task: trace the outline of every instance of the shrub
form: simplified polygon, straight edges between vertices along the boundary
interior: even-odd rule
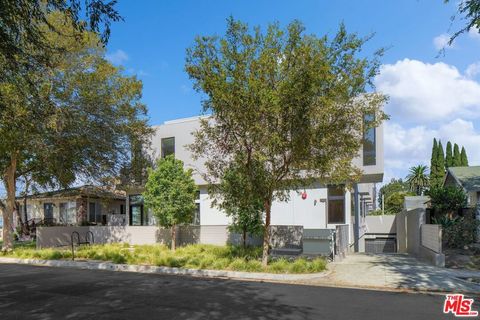
[[[477,234],[480,223],[478,220],[468,217],[457,217],[453,219],[449,219],[448,217],[440,220],[439,221],[442,226],[443,232],[443,241],[448,248],[462,248],[467,245],[471,244],[475,242],[477,238]]]
[[[460,188],[452,186],[448,186],[446,187],[434,187],[429,190],[428,194],[431,200],[431,207],[435,210],[435,214],[454,216],[452,215],[467,205],[467,196],[464,191]]]

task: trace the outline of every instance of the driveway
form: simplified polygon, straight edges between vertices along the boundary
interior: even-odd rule
[[[471,272],[435,267],[422,262],[411,256],[400,254],[350,254],[340,262],[335,262],[328,265],[331,272],[328,276],[317,280],[313,283],[320,285],[327,285],[359,287],[402,289],[442,291],[469,292],[480,293],[480,285],[461,279],[472,277],[480,279],[480,272]]]
[[[266,320],[295,319],[349,319],[364,320],[387,319],[391,320],[442,319],[454,319],[453,315],[443,315],[442,311],[444,299],[443,295],[433,294],[392,292],[299,285],[196,278],[195,277],[61,268],[8,264],[0,264],[0,319],[116,319],[262,319]],[[478,303],[474,308],[479,311]]]

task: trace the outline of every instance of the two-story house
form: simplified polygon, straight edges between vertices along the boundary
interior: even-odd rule
[[[364,230],[364,217],[367,212],[375,208],[376,188],[375,184],[381,182],[383,178],[383,126],[365,131],[363,148],[359,152],[359,156],[353,160],[355,165],[363,170],[363,174],[359,183],[349,190],[341,186],[317,184],[307,186],[298,192],[291,190],[289,202],[275,202],[272,206],[271,225],[300,225],[307,229],[333,229],[336,225],[345,224],[350,225],[349,243],[358,250],[362,251],[362,237]],[[207,193],[207,184],[200,173],[206,173],[204,163],[201,159],[194,161],[190,152],[186,146],[195,142],[192,133],[200,128],[200,117],[194,117],[169,121],[154,127],[155,133],[152,139],[152,145],[156,156],[164,157],[171,154],[183,161],[187,168],[192,168],[194,173],[194,179],[200,190],[197,201],[197,211],[192,223],[201,226],[227,226],[231,221],[223,212],[212,206],[212,200]],[[144,208],[141,188],[129,190],[127,194],[127,224],[132,226],[149,225],[156,224],[153,215]]]

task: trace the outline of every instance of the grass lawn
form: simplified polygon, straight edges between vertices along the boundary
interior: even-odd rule
[[[267,268],[261,266],[261,248],[245,248],[234,246],[220,246],[196,244],[180,247],[173,253],[166,245],[142,245],[130,246],[126,244],[109,244],[105,245],[82,246],[77,250],[75,255],[77,259],[109,261],[122,264],[150,265],[196,269],[205,269],[277,273],[312,273],[324,271],[327,263],[324,258],[316,258],[311,260],[304,258],[299,258],[292,261],[282,258],[271,260]],[[6,257],[33,258],[51,260],[71,259],[71,249],[46,249],[36,250],[34,241],[29,243],[17,244],[12,252],[2,254]]]

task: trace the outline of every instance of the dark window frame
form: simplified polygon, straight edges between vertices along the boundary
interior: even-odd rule
[[[326,213],[327,224],[345,224],[346,222],[346,203],[345,190],[343,185],[328,185],[327,188],[327,215]],[[330,203],[334,201],[342,201],[343,205],[342,206],[342,219],[338,220],[330,221],[332,220],[330,216],[331,211],[330,208]],[[341,196],[337,195],[331,195],[332,190],[337,190],[339,189],[343,189],[343,193]]]
[[[172,153],[175,157],[175,137],[164,137],[166,138],[161,138],[161,157],[164,158],[167,156],[172,155]],[[173,145],[168,147],[172,147],[173,149],[174,150],[170,152],[169,151],[167,155],[166,152],[167,146],[163,144],[169,142],[167,141],[172,141],[173,139]]]
[[[362,152],[363,162],[363,166],[369,166],[376,165],[377,156],[376,143],[376,128],[374,127],[368,128],[368,121],[375,121],[375,116],[370,114],[366,114],[368,115],[364,115],[364,125],[365,127],[363,135],[363,148]],[[373,149],[372,147],[373,144]]]

